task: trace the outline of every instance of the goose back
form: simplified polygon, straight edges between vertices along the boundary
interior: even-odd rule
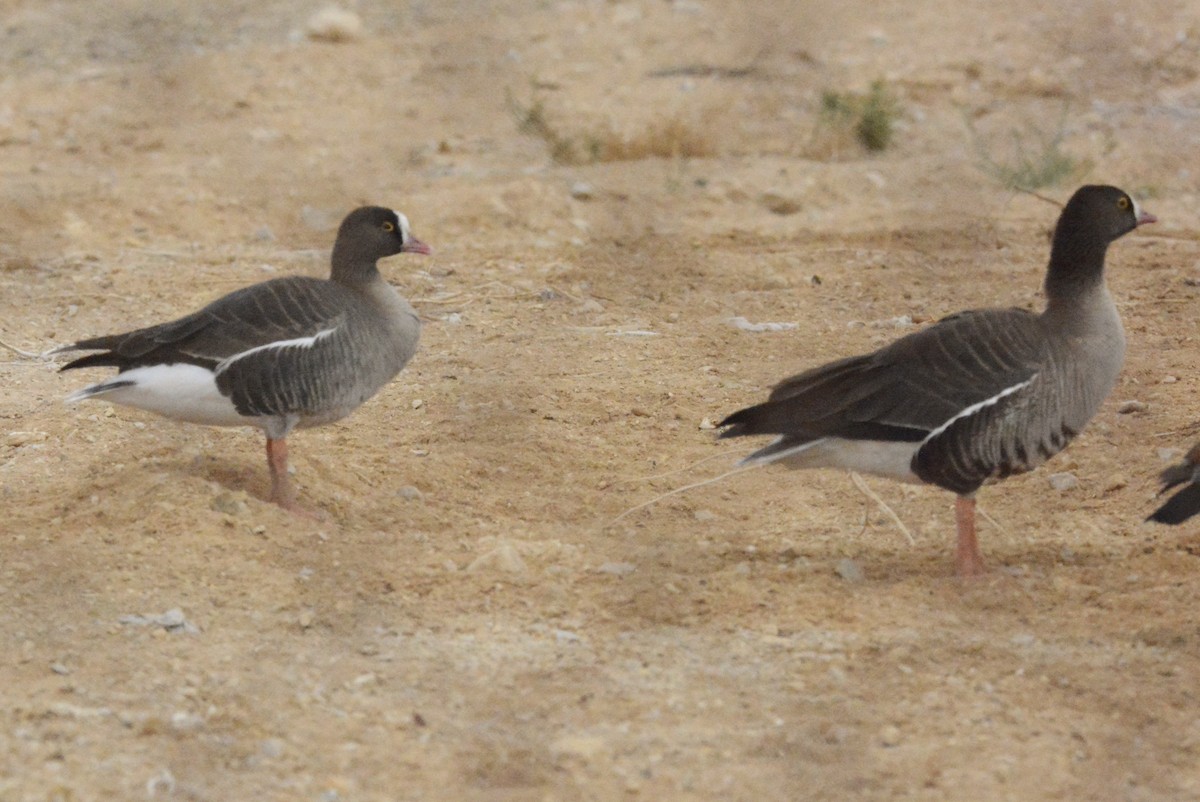
[[[235,291],[190,315],[171,322],[123,334],[80,341],[74,348],[103,350],[68,363],[64,369],[102,365],[116,366],[120,372],[159,365],[190,364],[212,371],[219,392],[231,400],[239,415],[247,417],[293,417],[299,426],[315,425],[344,417],[398,373],[414,354],[419,337],[419,323],[413,309],[382,279],[362,288],[349,288],[337,282],[306,277],[283,277]]]
[[[781,382],[765,403],[736,412],[720,424],[728,427],[722,437],[775,433],[782,437],[751,455],[747,461],[765,461],[803,454],[801,467],[848,466],[820,460],[829,449],[804,448],[823,438],[912,444],[910,469],[916,478],[966,495],[990,479],[1030,470],[1058,452],[1084,427],[1115,382],[1125,342],[1113,307],[1111,315],[1097,314],[1117,327],[1085,325],[1069,332],[1060,332],[1049,318],[1019,309],[974,310],[953,315],[897,341],[875,353],[838,360]],[[854,468],[871,471],[869,463]],[[894,463],[894,449],[887,456]]]

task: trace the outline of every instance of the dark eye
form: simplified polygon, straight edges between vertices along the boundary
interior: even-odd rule
[[[1119,209],[1123,210],[1127,210],[1129,208],[1130,202],[1128,198],[1123,196],[1118,199],[1117,204]]]
[[[386,232],[393,232],[395,229],[395,225],[389,221],[385,221],[382,226]],[[1124,208],[1124,206],[1121,207]]]

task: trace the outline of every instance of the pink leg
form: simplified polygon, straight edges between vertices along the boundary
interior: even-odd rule
[[[286,439],[281,438],[277,440],[269,438],[266,441],[266,449],[272,484],[270,500],[285,509],[292,510],[297,510],[294,492],[291,486],[287,468],[288,454]]]
[[[961,577],[977,577],[984,574],[983,561],[978,549],[975,524],[975,510],[976,502],[974,497],[957,496],[955,507],[957,531],[956,562],[957,573]]]
[[[288,454],[286,438],[275,439],[267,438],[266,448],[272,483],[270,501],[291,513],[318,521],[326,520],[325,514],[318,510],[309,510],[298,503],[288,473]]]

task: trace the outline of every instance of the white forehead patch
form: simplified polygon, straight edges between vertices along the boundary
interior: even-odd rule
[[[406,243],[412,238],[409,220],[403,213],[393,210],[399,222],[401,234],[401,243]]]

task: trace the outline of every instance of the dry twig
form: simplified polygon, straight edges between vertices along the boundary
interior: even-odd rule
[[[45,357],[41,354],[28,352],[0,339],[0,346],[22,357],[29,359],[42,359]]]
[[[715,483],[728,477],[758,467],[758,465],[738,466],[732,470],[709,479],[683,486],[661,494],[647,501],[626,510],[603,525],[600,531],[607,529],[634,512],[652,505],[665,498],[682,493],[689,490]]]
[[[899,517],[885,501],[867,486],[865,482],[858,473],[851,471],[850,476],[856,487],[868,498],[876,503],[880,508],[893,522],[907,538],[911,546],[915,546],[915,539],[908,528]]]

